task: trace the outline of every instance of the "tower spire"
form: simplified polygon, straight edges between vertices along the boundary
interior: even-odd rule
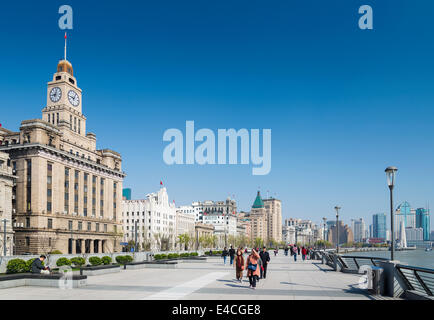
[[[65,39],[64,54],[64,60],[66,60],[66,56],[67,42],[67,34],[65,31],[64,39]]]

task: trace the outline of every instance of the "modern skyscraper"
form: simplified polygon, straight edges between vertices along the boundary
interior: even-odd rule
[[[407,201],[403,201],[397,208],[395,212],[394,224],[395,224],[394,228],[395,232],[395,239],[399,238],[399,232],[402,220],[404,223],[405,228],[415,228],[416,226],[416,210],[412,209],[410,205]]]
[[[373,238],[379,238],[386,239],[386,214],[384,213],[378,213],[373,215]]]
[[[123,200],[131,200],[131,188],[124,188],[122,191]]]
[[[423,240],[428,241],[430,240],[430,215],[428,210],[424,208],[419,208],[417,209],[416,210],[416,228],[422,228],[423,230]]]

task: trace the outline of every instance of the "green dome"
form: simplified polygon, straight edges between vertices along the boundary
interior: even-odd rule
[[[261,198],[260,193],[258,190],[257,196],[252,207],[253,208],[263,208],[264,206],[264,204]]]

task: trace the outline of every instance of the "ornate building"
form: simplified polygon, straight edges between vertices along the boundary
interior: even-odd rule
[[[156,192],[146,195],[146,199],[134,200],[123,200],[122,209],[122,214],[124,233],[124,241],[127,242],[135,239],[136,230],[134,229],[137,224],[137,241],[140,248],[148,250],[172,250],[175,248],[176,236],[176,208],[174,203],[170,203],[166,187],[162,187]],[[194,218],[192,214],[193,225],[194,227]]]
[[[78,86],[71,63],[65,59],[58,62],[57,69],[47,87],[47,104],[42,110],[42,119],[23,120],[18,133],[0,128],[0,150],[9,153],[12,165],[18,177],[16,185],[16,211],[14,215],[16,225],[23,226],[15,229],[16,253],[46,253],[57,249],[64,253],[87,253],[120,251],[121,229],[122,231],[121,216],[122,185],[125,174],[121,168],[122,160],[120,154],[109,149],[96,149],[96,135],[86,131],[86,118],[82,111],[82,91]]]
[[[267,240],[273,240],[277,242],[282,242],[282,218],[281,201],[277,199],[273,198],[266,199],[262,199],[265,207],[267,218]]]
[[[0,256],[4,254],[5,244],[6,246],[6,255],[13,255],[14,233],[12,228],[13,222],[12,214],[13,210],[13,202],[15,201],[13,193],[14,183],[14,179],[16,178],[13,174],[13,170],[12,170],[9,157],[7,153],[0,152],[0,227],[1,231],[0,238]],[[5,242],[4,235],[5,225],[6,227],[6,244]]]
[[[338,228],[339,226],[339,245],[347,243],[350,243],[354,241],[354,238],[353,233],[351,229],[348,225],[344,225],[342,221],[339,221]],[[328,234],[328,241],[333,244],[336,245],[337,239],[337,232],[336,225],[335,225],[331,227],[330,228]]]
[[[251,223],[251,238],[254,242],[258,238],[259,238],[266,242],[267,238],[267,225],[268,221],[265,207],[259,191],[258,192],[254,202],[249,216]]]

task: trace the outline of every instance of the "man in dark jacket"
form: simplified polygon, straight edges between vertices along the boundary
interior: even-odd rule
[[[45,255],[41,255],[40,257],[35,259],[32,263],[31,268],[31,272],[35,274],[49,274],[49,268],[44,266],[43,263],[46,258],[46,256]]]
[[[269,254],[266,250],[266,248],[264,245],[263,250],[260,254],[259,254],[262,261],[262,267],[260,271],[261,277],[260,276],[261,280],[263,278],[265,279],[266,277],[267,267],[270,260],[270,258]]]
[[[230,261],[230,265],[233,265],[233,263],[235,256],[235,250],[232,245],[229,250]]]

